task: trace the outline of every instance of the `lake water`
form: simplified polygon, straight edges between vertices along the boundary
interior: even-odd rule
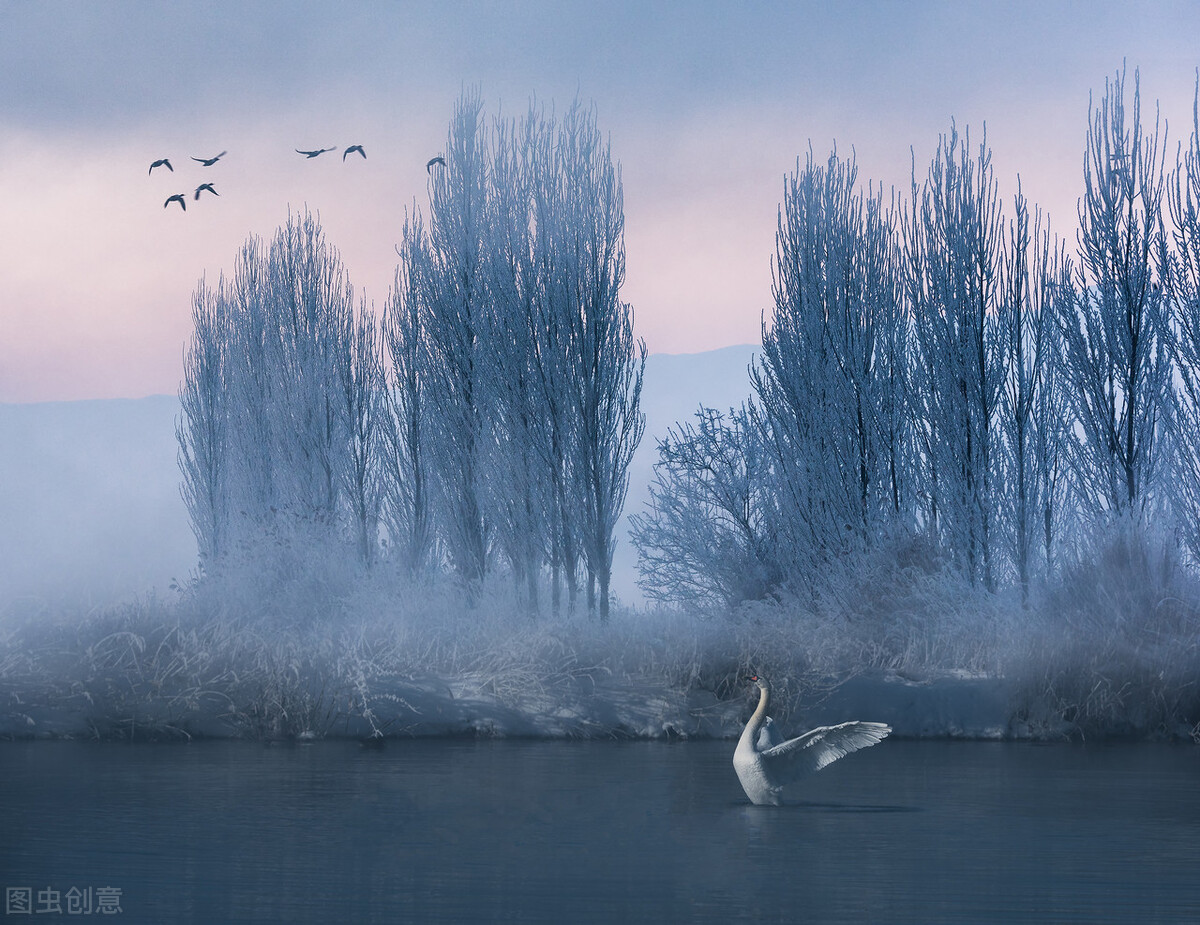
[[[7,915],[2,921],[69,920],[68,891],[77,911],[104,886],[126,922],[803,922],[1200,922],[1200,747],[1146,745],[1092,746],[890,741],[839,762],[811,779],[794,807],[753,807],[743,796],[731,766],[732,742],[392,741],[379,751],[344,742],[276,746],[229,742],[153,745],[60,742],[0,743],[0,883],[7,899],[28,897],[34,915]]]

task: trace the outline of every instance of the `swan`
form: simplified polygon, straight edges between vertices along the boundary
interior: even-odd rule
[[[174,172],[173,167],[168,158],[162,158],[155,160],[151,164],[148,173],[152,173],[154,169],[160,166],[166,166],[170,172]]]
[[[202,183],[195,189],[194,196],[195,200],[199,200],[202,192],[206,191],[211,193],[214,195],[219,196],[212,183]]]
[[[295,149],[297,153],[301,154],[310,159],[318,156],[326,152],[335,150],[335,148],[332,147],[328,148],[323,148],[312,150],[307,150]]]
[[[183,211],[186,211],[185,195],[181,193],[169,196],[162,206],[166,208],[173,202],[177,202]]]
[[[361,144],[349,145],[344,151],[343,156],[343,162],[350,153],[359,153],[365,160],[366,158],[365,150]]]
[[[747,795],[755,805],[782,805],[784,786],[824,767],[849,753],[877,744],[891,732],[891,727],[883,723],[852,721],[833,726],[819,727],[795,738],[784,741],[770,717],[766,716],[771,688],[766,680],[756,675],[744,679],[756,683],[761,692],[758,705],[742,733],[733,757],[733,766]]]
[[[436,155],[426,163],[427,173],[431,173],[432,168],[436,163],[444,167],[446,163],[444,159],[441,155]]]

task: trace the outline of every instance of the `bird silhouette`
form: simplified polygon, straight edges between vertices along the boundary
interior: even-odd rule
[[[770,687],[766,680],[756,675],[746,679],[757,684],[761,692],[758,706],[743,731],[734,754],[733,766],[747,795],[755,805],[782,805],[785,786],[826,766],[852,752],[877,744],[891,732],[891,728],[883,723],[853,721],[833,726],[819,727],[800,736],[785,741],[776,729],[771,718],[766,716]]]
[[[154,169],[160,166],[166,166],[173,173],[173,167],[168,158],[162,158],[156,160],[151,163],[148,173],[152,173]]]
[[[186,211],[185,194],[181,193],[170,196],[164,203],[162,207],[167,208],[171,202],[178,202],[182,210]]]
[[[427,173],[431,173],[431,169],[433,165],[438,164],[442,165],[444,167],[446,162],[442,156],[438,155],[429,160],[426,165],[427,169]]]
[[[210,158],[206,158],[192,157],[191,159],[200,163],[202,166],[207,167],[213,166],[222,157],[228,152],[223,151],[219,154]]]
[[[208,191],[214,195],[219,196],[212,183],[203,183],[196,188],[194,195],[195,200],[199,200],[202,191]]]
[[[301,154],[310,159],[318,156],[329,151],[335,150],[335,148],[320,148],[322,149],[310,150],[305,150],[295,149],[297,153]]]
[[[361,144],[356,144],[347,147],[344,151],[343,156],[343,162],[344,162],[348,154],[356,152],[362,155],[365,160],[366,156],[365,151]]]

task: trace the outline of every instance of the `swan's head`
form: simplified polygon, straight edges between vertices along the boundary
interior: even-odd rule
[[[765,691],[769,690],[768,682],[763,678],[757,675],[746,676],[744,680],[755,683],[761,690]]]

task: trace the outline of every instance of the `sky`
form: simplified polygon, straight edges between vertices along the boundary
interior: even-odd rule
[[[229,270],[248,235],[270,238],[292,210],[315,210],[358,290],[378,308],[388,298],[404,211],[427,204],[426,161],[443,148],[452,107],[464,86],[479,85],[490,114],[519,115],[533,99],[563,108],[577,95],[592,102],[622,169],[626,223],[626,299],[651,353],[687,353],[758,341],[771,307],[771,258],[783,180],[805,152],[855,154],[860,176],[908,192],[914,165],[920,178],[952,120],[977,143],[985,126],[1002,195],[1010,198],[1019,175],[1026,196],[1049,213],[1053,228],[1074,241],[1089,96],[1123,65],[1140,70],[1144,111],[1153,116],[1155,100],[1168,127],[1168,151],[1190,134],[1200,35],[1200,3],[1058,2],[618,2],[147,2],[4,0],[0,4],[0,403],[130,397],[176,392],[197,281]],[[192,190],[207,180],[220,194],[195,201]],[[175,193],[187,193],[187,212],[163,202]],[[295,149],[338,148],[310,161]],[[190,159],[229,152],[208,169]],[[363,144],[368,158],[340,154],[350,144]],[[148,165],[169,156],[174,173]]]

